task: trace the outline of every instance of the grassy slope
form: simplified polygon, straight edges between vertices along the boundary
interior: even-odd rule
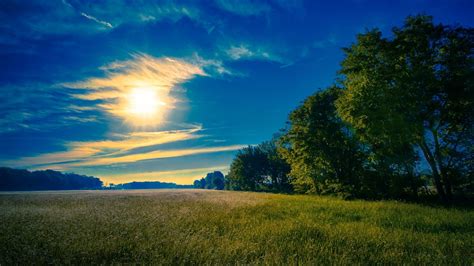
[[[294,196],[252,193],[188,190],[168,191],[119,191],[0,194],[0,264],[39,262],[74,263],[121,262],[200,263],[316,263],[334,263],[341,264],[364,263],[454,264],[472,265],[474,261],[474,211],[437,208],[391,202],[344,201],[330,198],[310,196]]]

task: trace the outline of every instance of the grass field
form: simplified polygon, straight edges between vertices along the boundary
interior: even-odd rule
[[[224,264],[247,263],[276,264],[369,264],[417,264],[474,265],[474,210],[447,209],[392,202],[345,201],[326,197],[281,195],[258,193],[192,190],[144,190],[139,191],[90,191],[7,193],[0,194],[0,264],[64,263],[125,263],[130,262],[162,264]]]

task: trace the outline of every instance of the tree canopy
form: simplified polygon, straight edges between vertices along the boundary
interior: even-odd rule
[[[398,163],[405,159],[418,160],[416,154],[421,153],[430,169],[440,198],[452,197],[453,186],[460,183],[459,177],[472,178],[472,156],[474,109],[473,103],[474,67],[474,33],[473,29],[454,26],[435,25],[429,16],[407,17],[403,27],[393,29],[393,38],[384,38],[378,29],[357,36],[357,42],[345,50],[346,56],[342,63],[341,74],[345,91],[336,104],[339,115],[354,128],[359,136],[377,153],[393,158],[400,154],[413,154],[399,158]]]
[[[223,190],[225,186],[225,178],[223,174],[219,171],[213,171],[215,172],[209,173],[204,177],[199,180],[195,180],[193,184],[194,188],[209,189]]]
[[[102,188],[102,181],[95,177],[81,175],[70,173],[62,173],[57,171],[49,170],[35,171],[31,172],[27,170],[14,169],[5,167],[0,167],[0,191],[10,191],[47,190],[65,190],[88,189],[98,189]]]
[[[231,166],[227,181],[229,188],[239,190],[264,190],[280,183],[296,192],[326,194],[326,193],[369,198],[387,198],[416,197],[422,192],[430,195],[433,186],[441,199],[447,201],[456,193],[473,193],[474,186],[474,29],[460,26],[448,26],[434,23],[430,16],[419,15],[408,17],[403,26],[393,28],[390,37],[384,37],[379,29],[374,29],[358,35],[355,43],[344,49],[345,57],[342,62],[337,85],[318,91],[309,97],[289,115],[287,126],[278,140],[239,150]]]
[[[290,176],[292,176],[296,191],[303,192],[331,193],[348,192],[359,189],[360,185],[358,178],[362,168],[362,162],[357,140],[350,130],[336,114],[334,103],[342,92],[341,88],[333,87],[314,94],[306,99],[301,106],[292,112],[289,116],[288,130],[280,139],[281,145],[280,152],[291,166]]]
[[[227,184],[228,188],[236,190],[266,191],[285,192],[291,191],[291,186],[289,182],[288,175],[290,168],[287,162],[282,157],[280,153],[278,152],[276,140],[273,141],[265,142],[255,146],[249,146],[239,151],[238,152],[230,167],[230,171],[227,177]]]

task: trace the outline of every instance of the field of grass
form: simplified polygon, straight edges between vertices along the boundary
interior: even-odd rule
[[[259,193],[193,190],[143,190],[139,191],[92,191],[5,193],[0,194],[0,265],[42,263],[126,263],[131,262],[161,264],[224,264],[247,263],[276,264],[373,264],[419,264],[474,265],[474,211],[423,206],[389,201],[384,202],[346,201],[327,197],[280,195]]]

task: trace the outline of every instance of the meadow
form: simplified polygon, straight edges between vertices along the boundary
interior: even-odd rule
[[[87,264],[108,263],[183,264],[412,264],[474,265],[474,211],[469,209],[444,208],[388,201],[369,202],[360,200],[348,201],[328,197],[241,192],[198,190],[137,190],[133,191],[85,191],[0,193],[0,264]]]

